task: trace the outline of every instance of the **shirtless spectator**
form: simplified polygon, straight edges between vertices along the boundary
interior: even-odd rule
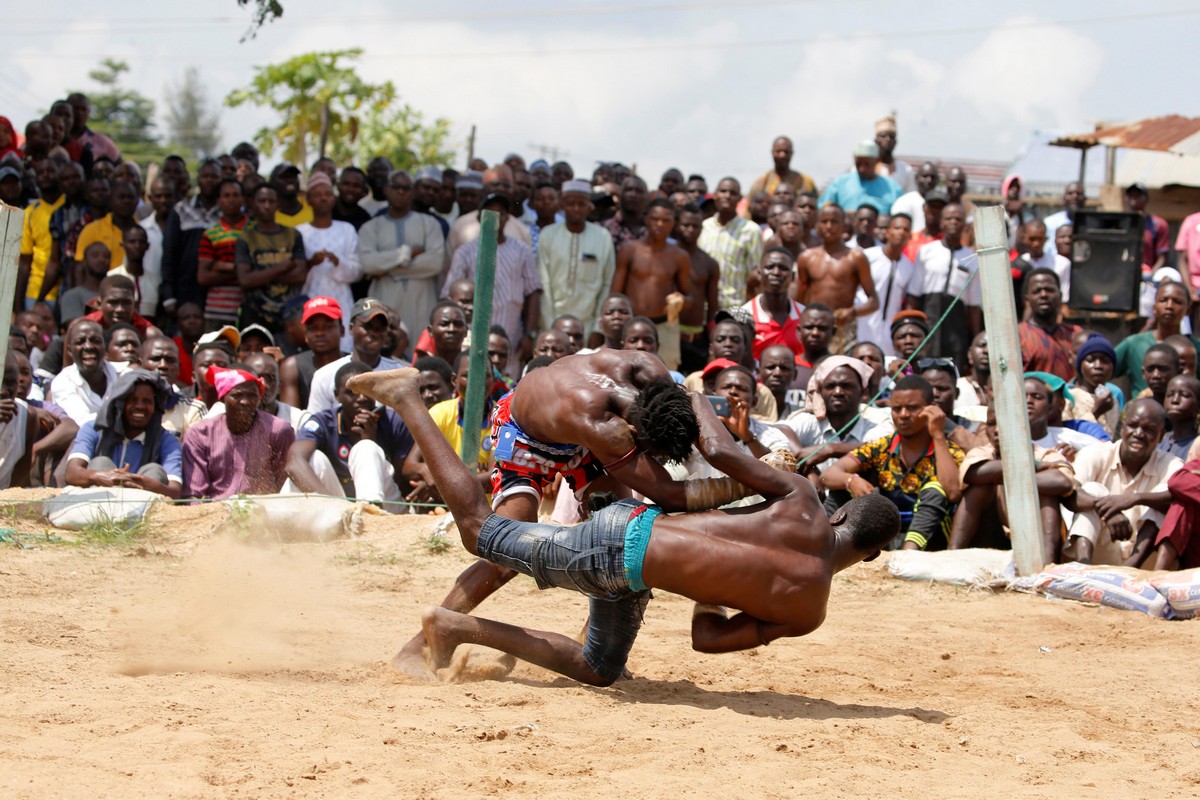
[[[583,549],[593,548],[591,532],[635,523],[629,545],[614,547],[603,560],[620,564],[629,547],[630,576],[587,573],[574,585],[552,564],[520,552],[507,553],[492,547],[496,526],[511,526],[514,535],[503,538],[530,542],[540,554],[545,551],[538,542],[558,541],[558,534],[490,514],[484,493],[446,443],[411,390],[411,375],[357,377],[355,388],[382,399],[401,413],[426,455],[434,477],[452,509],[469,552],[548,577],[550,584],[583,590],[594,596],[585,644],[558,634],[533,632],[444,610],[430,610],[422,621],[430,643],[433,670],[448,665],[457,645],[468,640],[469,627],[475,643],[497,648],[586,683],[606,686],[621,676],[652,587],[683,594],[699,602],[728,604],[743,612],[727,619],[724,609],[700,606],[693,622],[693,646],[701,651],[720,652],[753,648],[783,636],[807,634],[821,623],[832,573],[873,555],[897,527],[884,504],[863,500],[827,522],[803,480],[744,456],[711,433],[717,424],[710,410],[698,409],[704,422],[703,455],[748,492],[759,492],[770,499],[747,514],[716,513],[702,518],[686,518],[675,528],[671,518],[642,514],[637,503],[619,502],[574,531]],[[762,586],[780,586],[780,574],[808,588],[789,603],[792,593],[779,590],[763,593]],[[812,530],[771,524],[771,519],[814,519]],[[812,556],[796,557],[796,552],[826,554],[814,562]],[[751,541],[760,552],[744,556]],[[540,413],[523,424],[547,419]],[[556,559],[557,548],[545,554]]]
[[[305,334],[307,348],[283,360],[280,364],[280,401],[297,408],[307,408],[313,376],[318,369],[344,356],[340,343],[344,332],[342,308],[333,298],[319,296],[305,302],[301,319]]]
[[[818,218],[818,230],[823,243],[800,254],[797,264],[798,277],[791,296],[807,305],[821,303],[834,310],[835,332],[830,344],[831,351],[838,355],[857,340],[857,317],[866,315],[878,309],[878,302],[868,260],[861,251],[848,249],[843,240],[843,213],[836,205],[822,208]],[[864,304],[856,306],[854,302],[857,291],[861,286],[867,299]]]
[[[766,242],[765,249],[778,246],[786,248],[793,256],[794,261],[807,247],[805,240],[803,218],[800,212],[794,209],[786,209],[779,214],[773,237]]]
[[[227,413],[206,419],[188,429],[183,438],[183,462],[184,496],[193,498],[222,499],[239,494],[271,494],[279,492],[285,480],[288,451],[295,438],[292,427],[259,408],[263,387],[261,380],[245,370],[214,367],[205,372],[205,381],[214,388],[216,398],[224,403]]]
[[[1003,488],[1003,473],[995,409],[989,405],[984,428],[988,441],[967,451],[960,468],[963,495],[952,524],[949,549],[1002,545],[1003,541],[979,539],[982,530],[987,530],[986,521],[992,520],[1003,526],[1004,535],[1010,539],[1006,497]],[[1039,501],[1039,513],[1042,525],[1043,564],[1058,563],[1062,544],[1062,523],[1061,502],[1074,491],[1074,472],[1068,460],[1060,453],[1034,445],[1035,483]]]
[[[697,246],[704,218],[697,206],[690,203],[679,209],[675,233],[679,246],[687,253],[690,261],[691,302],[685,304],[680,316],[680,330],[681,370],[685,373],[701,369],[707,360],[708,340],[708,331],[714,323],[715,315],[719,309],[719,297],[720,269],[716,260]]]
[[[784,247],[773,246],[765,250],[758,270],[761,292],[743,306],[751,314],[754,325],[753,354],[757,360],[768,346],[775,345],[785,345],[797,357],[805,351],[798,333],[803,307],[787,295],[795,256]]]
[[[690,279],[691,261],[684,250],[668,241],[676,222],[675,212],[668,200],[656,199],[650,203],[645,215],[644,236],[628,242],[619,248],[611,292],[628,294],[634,315],[649,317],[658,327],[660,355],[669,369],[678,369],[680,359],[678,322],[670,321],[672,307],[676,313],[690,301],[692,290]]]

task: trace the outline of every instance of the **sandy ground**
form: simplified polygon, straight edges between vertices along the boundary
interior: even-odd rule
[[[1200,694],[1194,690],[1200,623],[1162,623],[1137,614],[1013,594],[995,595],[893,581],[878,563],[856,567],[836,579],[826,625],[809,637],[742,654],[703,656],[689,649],[690,602],[668,594],[655,597],[629,664],[635,678],[605,690],[583,687],[521,663],[506,678],[488,679],[498,664],[491,650],[471,649],[434,685],[393,675],[384,662],[416,629],[421,608],[439,599],[469,557],[458,547],[436,554],[424,543],[434,520],[423,517],[369,517],[363,538],[329,544],[253,545],[212,532],[224,515],[220,507],[155,509],[148,534],[133,544],[100,546],[59,542],[37,522],[4,516],[4,500],[29,494],[0,493],[0,525],[23,532],[0,548],[0,631],[3,641],[0,717],[0,797],[440,798],[517,796],[744,797],[1032,797],[1193,798],[1200,794]],[[489,616],[574,634],[585,618],[585,601],[565,591],[538,592],[529,579],[519,579],[480,609]]]

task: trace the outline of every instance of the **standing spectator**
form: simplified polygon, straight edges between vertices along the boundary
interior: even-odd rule
[[[1071,181],[1064,187],[1063,196],[1063,209],[1046,217],[1044,223],[1046,236],[1051,241],[1055,241],[1057,232],[1062,225],[1074,225],[1074,214],[1086,206],[1086,195],[1084,185],[1078,181]]]
[[[195,198],[187,199],[188,181],[185,166],[180,178],[172,181],[176,192],[184,196],[175,205],[168,220],[163,242],[161,300],[164,310],[172,316],[182,304],[192,302],[204,307],[206,291],[198,282],[198,256],[200,239],[204,232],[218,223],[221,212],[216,202],[221,176],[219,164],[214,160],[206,160],[201,165],[197,173],[198,190]],[[164,161],[164,176],[168,170]]]
[[[825,206],[820,212],[818,219],[818,232],[821,238],[821,244],[805,251],[797,261],[797,279],[792,290],[792,296],[803,301],[806,306],[821,304],[833,310],[835,331],[829,347],[831,351],[840,354],[858,340],[857,319],[878,309],[879,303],[871,275],[870,263],[861,250],[853,250],[846,246],[843,236],[843,213],[835,206]],[[860,289],[865,299],[861,305],[854,305]]]
[[[335,220],[332,216],[335,202],[332,181],[323,173],[316,173],[310,177],[307,194],[308,204],[312,211],[313,221],[298,225],[297,230],[302,238],[309,269],[303,292],[308,297],[324,296],[336,299],[347,315],[343,321],[348,326],[348,310],[353,304],[351,285],[362,277],[363,271],[358,258],[358,235],[352,223]],[[349,340],[344,340],[341,347],[349,347]]]
[[[63,293],[59,303],[59,318],[64,325],[84,316],[87,312],[88,304],[98,297],[101,283],[107,275],[111,264],[111,255],[106,245],[100,242],[95,242],[84,252],[77,285]]]
[[[208,329],[215,330],[227,324],[236,324],[245,296],[239,283],[236,266],[237,243],[249,220],[242,210],[244,198],[240,183],[235,179],[223,178],[218,185],[217,205],[221,215],[217,223],[203,232],[198,248],[198,283],[207,290],[205,310],[205,322]]]
[[[603,223],[603,227],[612,235],[614,248],[618,253],[625,244],[642,238],[646,235],[645,213],[647,206],[647,187],[643,180],[635,176],[631,176],[624,179],[621,184],[619,203],[620,207],[614,215]]]
[[[718,183],[715,196],[716,214],[704,221],[697,245],[719,263],[719,306],[724,309],[743,305],[747,300],[747,284],[751,274],[758,266],[762,257],[763,243],[759,227],[749,220],[737,215],[737,207],[741,197],[739,181],[727,176]]]
[[[909,163],[894,158],[894,152],[897,142],[897,131],[896,120],[894,116],[890,115],[876,122],[875,143],[879,149],[879,161],[875,169],[877,175],[888,177],[901,187],[902,191],[911,191],[915,186],[914,173]]]
[[[539,239],[541,230],[563,219],[559,206],[559,193],[552,183],[545,181],[535,185],[529,204],[533,217],[529,226],[531,237],[532,249],[536,260]]]
[[[403,321],[413,324],[426,320],[437,302],[438,278],[445,265],[444,241],[440,224],[429,215],[412,211],[412,196],[413,182],[408,172],[397,170],[389,174],[386,184],[387,211],[368,222],[359,230],[359,261],[365,273],[373,277],[369,296],[394,309]]]
[[[286,490],[355,498],[361,501],[378,503],[402,501],[403,493],[397,483],[414,442],[407,428],[391,408],[377,407],[374,400],[346,389],[345,384],[349,377],[371,371],[364,363],[349,362],[338,369],[335,379],[337,406],[306,417],[288,454],[287,472],[291,485]]]
[[[511,169],[503,164],[484,171],[481,177],[482,192],[477,192],[474,204],[470,210],[462,209],[460,215],[453,224],[445,246],[449,258],[453,258],[458,248],[470,241],[478,238],[481,230],[478,203],[481,196],[499,194],[511,199],[514,187]],[[531,247],[532,243],[528,227],[510,215],[505,232],[507,236],[518,239]],[[460,198],[460,207],[464,204]]]
[[[1140,566],[1150,554],[1171,502],[1168,480],[1182,467],[1182,460],[1156,448],[1167,424],[1163,408],[1153,399],[1137,399],[1128,404],[1120,441],[1097,444],[1083,449],[1076,455],[1073,465],[1078,486],[1071,508],[1076,512],[1069,530],[1063,557],[1087,564]]]
[[[771,153],[774,164],[773,169],[763,174],[752,183],[750,191],[751,197],[762,191],[773,197],[781,184],[786,184],[792,187],[796,193],[815,191],[815,184],[809,176],[791,169],[791,162],[794,152],[794,146],[792,140],[784,135],[772,140]]]
[[[276,223],[277,193],[270,185],[264,184],[256,189],[250,199],[254,218],[245,227],[236,242],[235,260],[238,282],[245,295],[238,321],[243,327],[258,323],[272,332],[282,332],[284,328],[282,313],[284,305],[290,298],[298,295],[307,277],[308,267],[302,239],[295,229]]]
[[[792,274],[793,255],[783,247],[771,247],[764,252],[758,269],[762,291],[743,306],[753,317],[755,332],[752,348],[755,359],[760,358],[768,347],[776,345],[786,346],[796,357],[802,355],[805,351],[798,332],[804,306],[789,298],[787,293]]]
[[[350,330],[352,345],[351,353],[322,366],[313,373],[307,410],[311,413],[333,407],[336,403],[334,380],[337,370],[344,364],[352,360],[361,362],[375,370],[397,369],[408,366],[407,361],[383,355],[385,345],[389,331],[387,306],[372,298],[365,298],[355,303],[352,309]]]
[[[965,364],[968,344],[983,328],[981,283],[973,279],[978,268],[976,253],[964,245],[962,237],[965,224],[963,207],[951,204],[943,210],[941,220],[944,239],[923,245],[918,252],[909,292],[909,307],[923,311],[928,319],[938,319],[948,310],[945,319],[927,344],[926,351],[929,355],[953,358],[956,363]],[[961,294],[960,300],[951,307],[951,303]]]
[[[531,357],[533,340],[537,330],[541,311],[542,281],[535,264],[533,252],[529,245],[507,234],[510,200],[503,195],[493,194],[484,199],[481,209],[496,211],[500,217],[497,233],[494,283],[492,299],[492,323],[503,328],[511,342],[517,343],[517,352],[512,354],[514,368]],[[459,281],[475,282],[480,240],[476,239],[465,244],[455,252],[442,292],[448,298]]]
[[[1024,371],[1048,372],[1068,381],[1074,376],[1072,343],[1080,328],[1074,324],[1058,322],[1061,311],[1062,299],[1058,275],[1050,268],[1038,267],[1025,274],[1023,299],[1029,310],[1029,318],[1018,324],[1018,330]]]
[[[91,108],[89,99],[81,93],[76,92],[68,96],[67,100],[73,111],[73,120],[68,135],[68,141],[77,141],[82,148],[90,148],[93,159],[107,158],[114,163],[121,162],[121,153],[111,138],[102,133],[91,130],[87,125],[90,118]]]
[[[148,247],[144,260],[144,278],[143,299],[147,301],[153,299],[156,311],[160,306],[160,293],[162,281],[162,270],[164,239],[173,205],[174,191],[169,181],[161,176],[152,181],[149,188],[150,213],[139,221],[147,233]]]
[[[203,310],[196,303],[187,303],[180,306],[176,314],[178,333],[173,339],[179,349],[180,365],[179,386],[189,389],[195,384],[193,364],[193,355],[200,339],[205,333]]]
[[[182,441],[184,495],[191,498],[222,499],[239,494],[271,494],[280,491],[286,477],[287,455],[296,435],[291,426],[258,408],[264,387],[259,379],[245,370],[210,367],[205,374],[205,382],[213,387],[217,398],[225,404],[226,414],[205,419],[187,430]]]
[[[833,179],[819,198],[817,205],[819,210],[832,203],[843,210],[855,210],[864,203],[872,203],[882,210],[888,210],[904,192],[900,185],[885,174],[879,174],[877,170],[880,163],[880,148],[875,142],[865,141],[858,144],[853,151],[854,169]]]
[[[715,316],[719,309],[719,290],[720,276],[718,262],[697,246],[702,229],[703,218],[698,207],[689,202],[680,208],[674,235],[680,247],[688,254],[690,261],[690,275],[692,290],[690,302],[685,305],[680,315],[680,328],[681,370],[687,373],[702,369],[707,360],[708,340],[708,330],[715,322]]]
[[[877,344],[887,356],[896,356],[890,333],[890,322],[901,309],[909,288],[916,267],[903,252],[909,240],[912,222],[904,212],[897,212],[892,214],[885,233],[885,244],[862,251],[869,263],[879,305],[878,309],[857,319],[858,340]],[[865,303],[865,292],[860,289],[855,298],[856,305]]]
[[[1018,256],[1013,263],[1014,276],[1019,272],[1022,277],[1027,276],[1031,270],[1038,268],[1047,268],[1052,270],[1058,277],[1061,288],[1061,303],[1069,302],[1070,295],[1070,275],[1071,261],[1058,253],[1054,246],[1047,246],[1048,238],[1046,224],[1037,220],[1032,220],[1024,225],[1024,238],[1026,252]]]
[[[122,246],[125,256],[125,261],[109,270],[111,275],[121,275],[130,279],[134,286],[134,309],[139,315],[152,320],[157,309],[157,281],[150,280],[145,271],[145,256],[149,246],[147,231],[140,224],[128,227],[122,234]]]
[[[386,188],[391,174],[394,170],[393,164],[387,157],[377,156],[369,161],[365,172],[369,190],[358,203],[371,217],[375,217],[388,207]]]
[[[15,295],[17,310],[27,310],[40,298],[54,300],[58,297],[57,287],[47,287],[48,291],[42,291],[49,259],[54,243],[50,228],[51,217],[64,204],[66,197],[59,184],[59,167],[55,161],[44,158],[34,162],[34,175],[41,198],[32,201],[26,209],[24,216],[19,261],[17,287]]]
[[[110,196],[110,212],[91,222],[82,229],[76,244],[77,250],[85,250],[92,242],[99,241],[107,245],[112,254],[114,266],[123,264],[125,259],[122,241],[124,232],[129,229],[138,225],[135,215],[138,199],[137,191],[131,183],[121,182],[112,185]]]
[[[346,328],[343,324],[343,310],[334,298],[319,296],[310,299],[304,305],[301,319],[307,348],[283,360],[280,365],[280,398],[289,405],[299,408],[307,408],[312,381],[316,370],[340,358],[345,354],[340,345]]]
[[[926,197],[938,184],[940,178],[937,166],[933,161],[927,161],[922,164],[915,177],[915,189],[899,197],[890,207],[890,214],[904,214],[910,217],[911,223],[911,231],[914,235],[925,230],[925,221],[924,208]]]
[[[274,220],[278,225],[294,228],[302,224],[312,222],[313,216],[312,209],[300,193],[300,169],[290,162],[281,162],[272,170],[268,183],[276,190],[278,201]]]
[[[1153,310],[1153,320],[1154,326],[1151,330],[1124,338],[1116,347],[1116,376],[1129,378],[1131,385],[1131,396],[1136,398],[1147,386],[1143,376],[1142,361],[1150,347],[1180,333],[1182,320],[1187,317],[1190,306],[1190,296],[1186,287],[1175,281],[1165,281],[1157,288]],[[1191,342],[1200,352],[1200,341],[1192,335]]]
[[[107,393],[95,419],[82,424],[68,455],[66,474],[67,484],[75,486],[129,486],[175,498],[180,497],[182,482],[182,459],[179,440],[162,426],[162,416],[169,392],[167,381],[156,372],[132,369],[118,377]]]
[[[1142,255],[1143,275],[1149,275],[1166,264],[1166,258],[1170,251],[1169,226],[1162,217],[1147,212],[1148,191],[1144,183],[1132,183],[1124,190],[1125,202],[1128,212],[1143,215],[1143,238]]]
[[[554,319],[569,314],[578,318],[588,333],[595,328],[605,294],[610,288],[615,269],[615,252],[611,237],[604,228],[586,220],[593,209],[590,185],[585,181],[570,180],[563,184],[561,195],[565,221],[544,228],[540,233],[537,264],[543,290],[541,305],[541,329],[549,328]]]
[[[353,226],[356,232],[371,218],[371,214],[358,203],[369,193],[366,174],[359,168],[351,166],[343,170],[337,182],[337,196],[332,213],[332,218],[337,221],[348,222]]]

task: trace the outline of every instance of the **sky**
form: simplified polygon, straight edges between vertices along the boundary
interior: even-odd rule
[[[190,66],[198,68],[213,104],[250,81],[255,67],[316,50],[362,47],[361,75],[369,81],[393,80],[403,99],[428,117],[449,118],[461,168],[470,127],[476,125],[476,154],[492,163],[515,151],[531,161],[551,148],[585,174],[601,159],[633,164],[653,185],[668,166],[708,175],[710,186],[727,173],[748,181],[770,168],[770,142],[783,133],[795,141],[794,167],[823,181],[849,167],[854,143],[873,137],[874,121],[894,111],[898,120],[898,153],[1009,162],[1036,130],[1085,131],[1100,123],[1166,114],[1200,115],[1200,85],[1192,79],[1200,3],[1169,0],[1063,2],[1016,0],[994,3],[893,0],[802,0],[554,2],[545,0],[411,2],[283,0],[286,15],[243,43],[251,14],[231,0],[137,2],[110,0],[78,15],[78,2],[43,0],[7,14],[1,30],[0,113],[21,127],[69,90],[93,87],[86,73],[106,56],[128,61],[127,84],[162,104],[166,89]],[[274,121],[269,110],[223,108],[220,125],[227,147]]]

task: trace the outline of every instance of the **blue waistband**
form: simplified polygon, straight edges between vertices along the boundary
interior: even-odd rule
[[[626,581],[633,592],[641,592],[649,588],[643,582],[642,569],[655,518],[663,512],[658,506],[642,505],[630,516],[625,533],[625,545],[623,551],[623,564]]]

